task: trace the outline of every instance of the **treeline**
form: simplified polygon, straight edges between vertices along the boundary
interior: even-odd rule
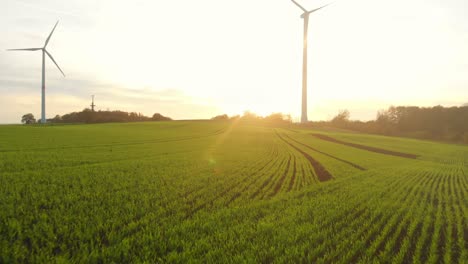
[[[92,111],[89,109],[85,109],[80,112],[74,112],[66,114],[62,116],[58,115],[52,119],[48,119],[47,122],[54,123],[98,123],[121,122],[134,122],[157,121],[168,121],[173,120],[158,113],[156,113],[151,117],[144,116],[143,114],[134,112],[114,111]]]
[[[312,122],[312,125],[325,126],[329,126],[362,132],[394,136],[401,136],[425,139],[447,141],[462,143],[468,143],[468,106],[456,107],[444,107],[440,106],[430,107],[400,106],[396,107],[392,106],[387,109],[378,112],[375,120],[366,122],[349,120],[349,112],[346,110],[342,111],[330,121],[326,122]]]
[[[292,119],[290,115],[286,114],[278,113],[273,113],[265,117],[257,115],[251,112],[247,111],[242,115],[243,116],[238,115],[230,117],[229,116],[225,114],[216,116],[210,119],[213,120],[236,120],[248,122],[256,122],[276,124],[290,124],[292,123]]]

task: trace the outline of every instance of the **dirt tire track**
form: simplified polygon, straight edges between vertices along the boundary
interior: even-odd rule
[[[307,159],[314,169],[315,173],[316,174],[319,181],[322,182],[328,181],[332,179],[334,179],[333,178],[332,174],[325,169],[325,167],[311,156],[286,140],[275,130],[276,133],[278,137],[293,148],[299,152]]]
[[[418,155],[400,152],[392,151],[375,147],[368,146],[339,140],[325,135],[321,134],[312,133],[311,135],[320,139],[331,142],[348,146],[368,151],[382,154],[395,156],[407,158],[412,159],[416,159],[420,156]]]
[[[366,169],[362,167],[361,166],[346,160],[339,158],[327,153],[321,151],[303,143],[294,139],[287,135],[285,135],[287,138],[301,145],[314,151],[329,157],[339,161],[347,164],[353,167],[362,171],[365,171]]]

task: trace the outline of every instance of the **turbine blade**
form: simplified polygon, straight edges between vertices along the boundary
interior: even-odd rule
[[[58,65],[50,53],[46,50],[44,50],[45,52],[54,63],[63,75],[65,78],[65,74],[64,73]]]
[[[60,21],[57,21],[49,36],[48,37],[45,42],[44,48],[46,48],[47,45],[56,27],[59,22]]]
[[[23,49],[7,49],[7,51],[33,51],[42,50],[42,48],[27,48]]]
[[[292,2],[305,12],[306,12],[308,11],[294,0],[291,0]]]
[[[309,14],[310,14],[317,11],[330,5],[334,3],[332,2],[330,3],[320,7],[307,12]]]

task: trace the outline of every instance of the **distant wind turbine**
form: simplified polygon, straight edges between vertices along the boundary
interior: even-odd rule
[[[45,55],[46,53],[49,57],[54,63],[63,75],[65,78],[65,75],[52,56],[46,49],[46,48],[53,33],[59,21],[57,21],[55,25],[50,34],[46,40],[44,46],[41,48],[36,48],[14,49],[8,49],[8,51],[34,51],[41,50],[42,52],[42,102],[41,100],[42,105],[41,110],[42,110],[41,115],[41,123],[44,124],[46,123],[45,102]]]
[[[303,51],[303,68],[302,91],[302,104],[301,123],[306,123],[308,122],[307,111],[307,47],[308,33],[309,15],[331,4],[331,3],[315,9],[308,11],[294,0],[291,0],[294,4],[298,6],[304,12],[301,16],[304,20],[304,35],[303,44],[304,42]]]

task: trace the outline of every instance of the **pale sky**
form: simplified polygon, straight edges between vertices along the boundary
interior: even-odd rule
[[[209,118],[219,114],[240,114],[248,110],[264,115],[274,112],[288,113],[299,121],[301,105],[302,43],[303,22],[300,9],[287,0],[197,0],[140,0],[136,1],[94,0],[17,0],[0,0],[0,123],[18,123],[23,114],[31,112],[38,118],[40,113],[41,52],[8,52],[4,49],[41,47],[56,21],[61,20],[47,48],[67,75],[64,79],[50,60],[46,61],[47,118],[89,107],[92,93],[96,95],[97,109],[133,111],[149,115],[158,112],[176,119],[190,119]],[[311,16],[309,28],[309,80],[308,115],[311,120],[331,119],[340,109],[349,109],[352,119],[368,120],[375,118],[376,112],[391,105],[456,106],[468,103],[468,0],[341,0]],[[297,0],[311,10],[328,2],[320,0]]]

